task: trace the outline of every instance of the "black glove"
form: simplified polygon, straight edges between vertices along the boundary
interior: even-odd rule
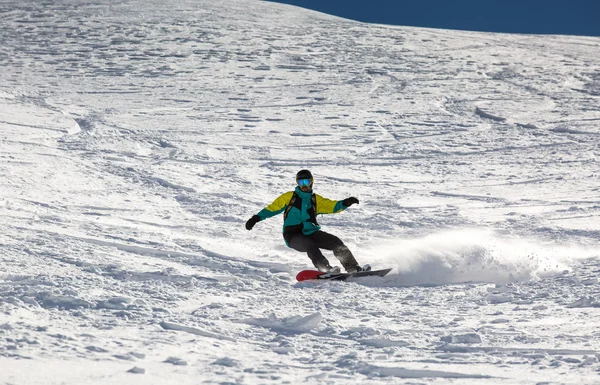
[[[246,222],[245,226],[247,230],[251,230],[254,226],[257,223],[261,220],[259,216],[258,215],[254,215]]]
[[[358,204],[359,202],[360,201],[356,198],[354,197],[351,197],[344,199],[342,202],[345,207],[349,207],[354,204]]]

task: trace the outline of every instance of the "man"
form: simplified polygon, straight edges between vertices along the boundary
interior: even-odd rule
[[[297,185],[294,191],[290,191],[281,195],[257,214],[251,217],[246,223],[246,229],[251,230],[256,223],[281,213],[284,213],[283,235],[285,242],[289,247],[301,252],[306,252],[314,265],[320,271],[334,274],[340,272],[339,267],[332,267],[324,256],[320,249],[332,250],[335,257],[339,259],[346,272],[351,273],[371,269],[368,265],[361,269],[348,247],[337,237],[331,234],[321,231],[315,215],[337,213],[342,211],[354,204],[358,204],[359,200],[353,196],[340,201],[334,201],[313,193],[313,176],[309,170],[302,170],[297,173],[296,178]]]

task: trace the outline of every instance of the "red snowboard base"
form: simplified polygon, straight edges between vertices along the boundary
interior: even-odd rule
[[[297,281],[314,280],[345,280],[348,278],[354,277],[377,276],[382,277],[388,274],[392,270],[390,267],[389,269],[375,270],[366,271],[354,273],[345,273],[331,274],[325,273],[315,270],[304,270],[299,272],[296,277]]]

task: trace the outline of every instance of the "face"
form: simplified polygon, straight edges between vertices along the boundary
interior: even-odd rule
[[[314,182],[310,179],[302,179],[298,180],[298,185],[303,192],[307,192],[311,191],[312,187],[312,182]]]

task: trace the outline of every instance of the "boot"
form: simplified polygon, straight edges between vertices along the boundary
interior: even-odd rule
[[[353,267],[349,269],[346,269],[347,273],[351,274],[359,272],[369,271],[371,270],[371,266],[367,264],[363,266],[362,267],[357,265],[356,267]]]
[[[327,278],[331,276],[339,275],[341,272],[340,268],[338,266],[334,266],[329,269],[329,271],[324,274],[320,275],[321,278]]]
[[[339,274],[341,271],[339,267],[337,266],[331,267],[330,265],[324,266],[326,265],[322,265],[316,268],[323,273]]]

